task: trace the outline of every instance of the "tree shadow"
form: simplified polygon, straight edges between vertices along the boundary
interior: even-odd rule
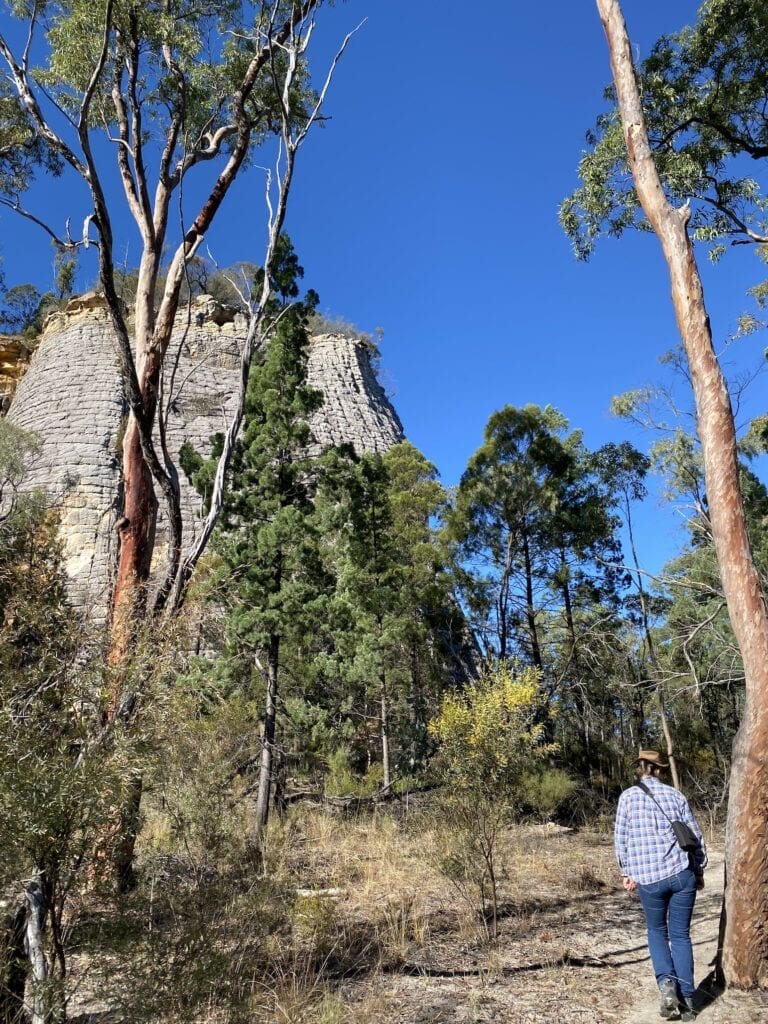
[[[714,969],[699,985],[696,990],[693,997],[695,1011],[699,1013],[713,1005],[717,1000],[721,998],[725,990],[722,984],[718,980],[717,973]]]

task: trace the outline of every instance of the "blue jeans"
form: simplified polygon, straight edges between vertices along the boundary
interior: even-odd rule
[[[681,994],[685,998],[691,998],[694,992],[694,971],[692,946],[690,936],[690,925],[696,894],[696,877],[692,869],[686,869],[678,874],[654,883],[637,885],[646,920],[649,950],[657,982],[670,978],[678,982]]]

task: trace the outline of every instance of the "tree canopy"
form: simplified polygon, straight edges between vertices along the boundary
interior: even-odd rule
[[[763,162],[768,155],[768,122],[764,104],[768,83],[768,14],[761,0],[704,0],[695,24],[658,40],[638,69],[643,109],[647,123],[649,140],[666,194],[674,202],[691,204],[693,237],[708,244],[713,257],[720,256],[726,243],[763,245],[768,239]],[[582,184],[561,206],[560,219],[580,258],[587,258],[602,235],[619,235],[629,227],[648,228],[630,177],[619,112],[614,105],[587,135],[588,149],[578,166]],[[606,91],[607,100],[616,102],[613,86]]]

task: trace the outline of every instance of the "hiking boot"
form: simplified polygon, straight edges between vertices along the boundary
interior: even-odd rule
[[[659,984],[659,990],[661,995],[660,1016],[665,1019],[669,1019],[676,1015],[680,1007],[680,999],[678,994],[677,983],[671,978],[663,979]]]
[[[695,1020],[697,1013],[692,999],[686,997],[681,1001],[680,1008],[681,1012],[680,1016],[680,1020],[684,1022],[690,1022]]]

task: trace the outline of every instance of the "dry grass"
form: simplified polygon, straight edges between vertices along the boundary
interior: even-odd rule
[[[423,810],[400,816],[382,813],[352,819],[305,806],[271,827],[265,878],[233,871],[230,863],[205,866],[191,857],[189,872],[180,856],[156,876],[152,906],[146,886],[130,899],[125,916],[133,925],[118,939],[103,934],[98,958],[114,973],[115,987],[70,1007],[72,1021],[107,1024],[279,1024],[615,1024],[641,1022],[627,1010],[648,989],[652,1011],[654,983],[646,958],[643,921],[639,904],[619,888],[609,836],[522,825],[504,832],[499,850],[501,920],[499,939],[493,944],[438,867],[445,823]],[[726,997],[711,1015],[711,1024],[764,1022],[766,1007],[746,995],[733,1016]],[[712,887],[697,910],[701,929],[716,928],[719,893]],[[168,841],[157,818],[150,822],[155,849]],[[119,991],[132,997],[124,1007],[113,995]]]
[[[133,1007],[116,1018],[122,1024],[140,1020],[135,1007],[144,1000],[144,1020],[220,1024],[428,1024],[446,1021],[524,1021],[533,981],[539,1002],[546,993],[588,1010],[596,971],[578,967],[579,959],[595,955],[595,941],[585,942],[584,921],[601,915],[615,885],[611,848],[605,839],[537,826],[512,828],[503,835],[499,850],[500,940],[489,944],[477,914],[461,901],[439,867],[443,822],[425,810],[397,816],[382,812],[356,818],[329,814],[319,808],[297,807],[286,820],[271,826],[265,879],[196,869],[189,879],[172,878],[162,893],[167,869],[155,879],[150,909],[147,890],[133,896],[134,931],[121,951],[143,949],[144,975],[131,968]],[[148,845],[155,850],[167,840],[155,815],[149,821]],[[575,1021],[599,1019],[569,1015]],[[148,921],[154,931],[147,943]]]
[[[305,986],[311,1022],[334,1021],[334,1013],[350,1024],[443,1020],[484,1020],[501,986],[514,988],[515,971],[524,979],[522,968],[537,969],[536,985],[571,994],[583,981],[575,978],[571,960],[591,956],[591,950],[574,948],[573,932],[590,912],[590,903],[616,887],[611,845],[600,836],[580,836],[541,826],[512,828],[504,834],[499,852],[502,923],[500,941],[489,945],[479,919],[458,896],[439,868],[443,823],[424,812],[398,818],[386,813],[354,819],[329,815],[317,809],[304,809],[281,833],[282,845],[274,866],[283,879],[301,879],[301,886],[318,891],[318,895],[301,899],[294,914],[294,933],[327,954],[321,999],[308,980]],[[344,943],[357,939],[358,966],[336,972],[331,990],[328,977],[341,962]],[[427,993],[436,986],[442,991],[434,1006],[414,1004],[414,992]],[[364,935],[368,947],[358,945]]]

